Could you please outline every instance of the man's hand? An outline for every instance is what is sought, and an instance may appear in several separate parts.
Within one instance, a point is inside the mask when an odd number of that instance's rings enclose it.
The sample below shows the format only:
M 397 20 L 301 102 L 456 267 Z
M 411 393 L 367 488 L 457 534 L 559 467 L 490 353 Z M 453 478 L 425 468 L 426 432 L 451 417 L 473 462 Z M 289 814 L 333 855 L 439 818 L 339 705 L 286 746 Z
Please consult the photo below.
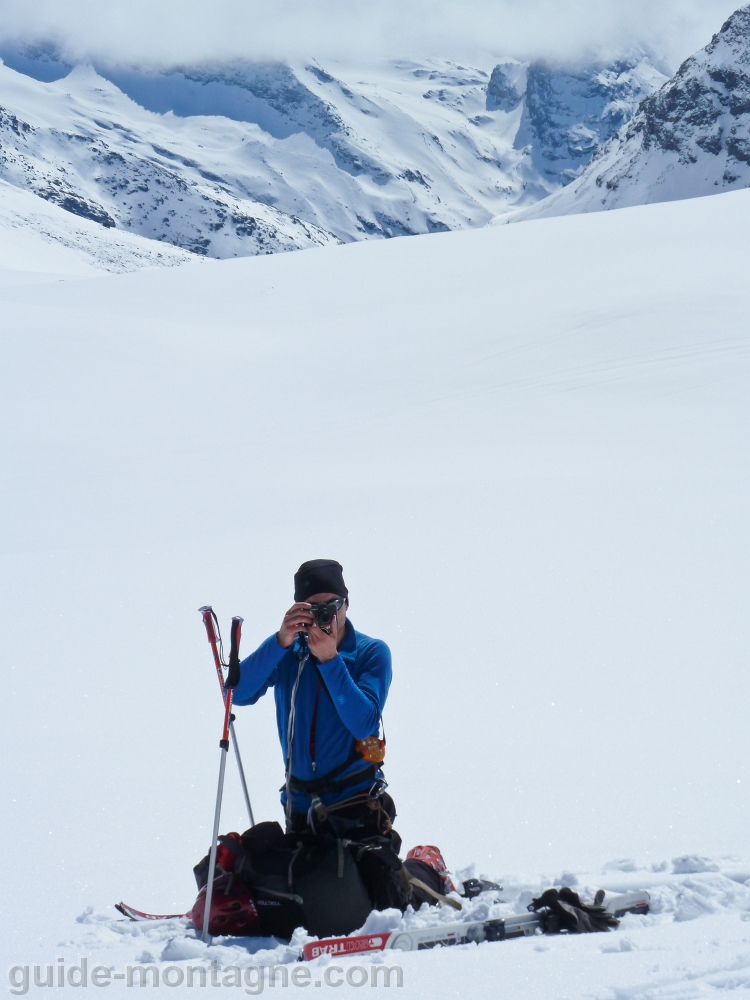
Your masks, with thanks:
M 281 626 L 277 634 L 277 641 L 282 648 L 289 648 L 294 642 L 296 634 L 301 631 L 309 632 L 314 622 L 309 603 L 295 603 L 285 615 Z
M 338 623 L 336 615 L 330 622 L 330 636 L 316 624 L 307 629 L 309 649 L 321 664 L 333 659 L 338 653 L 337 643 L 338 639 Z

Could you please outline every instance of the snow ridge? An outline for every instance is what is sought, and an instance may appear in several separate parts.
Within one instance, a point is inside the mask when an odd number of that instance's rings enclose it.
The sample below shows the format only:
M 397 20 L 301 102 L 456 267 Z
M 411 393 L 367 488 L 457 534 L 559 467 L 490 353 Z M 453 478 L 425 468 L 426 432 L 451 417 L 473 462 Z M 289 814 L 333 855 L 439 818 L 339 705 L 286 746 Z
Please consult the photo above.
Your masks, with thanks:
M 175 147 L 155 116 L 146 114 L 90 68 L 78 67 L 65 80 L 49 84 L 39 83 L 1 67 L 0 79 L 12 96 L 14 108 L 0 108 L 0 171 L 7 182 L 28 190 L 74 214 L 109 227 L 122 226 L 138 234 L 205 256 L 217 242 L 212 256 L 267 253 L 339 242 L 334 236 L 269 205 L 254 203 L 248 212 L 248 201 L 229 189 L 223 179 Z

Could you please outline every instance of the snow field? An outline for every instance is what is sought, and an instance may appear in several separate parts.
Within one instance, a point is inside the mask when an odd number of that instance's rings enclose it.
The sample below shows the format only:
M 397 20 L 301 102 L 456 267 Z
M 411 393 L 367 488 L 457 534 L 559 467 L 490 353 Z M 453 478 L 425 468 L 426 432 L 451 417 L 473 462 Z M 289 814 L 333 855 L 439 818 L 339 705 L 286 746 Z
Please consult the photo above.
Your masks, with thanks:
M 0 937 L 7 966 L 54 962 L 59 955 L 117 964 L 146 954 L 164 964 L 186 937 L 183 927 L 137 929 L 113 920 L 117 899 L 156 913 L 186 910 L 195 896 L 191 867 L 207 850 L 217 774 L 220 702 L 197 607 L 212 602 L 226 629 L 231 614 L 243 614 L 246 651 L 273 631 L 290 602 L 291 575 L 303 559 L 330 554 L 343 562 L 357 628 L 385 639 L 394 651 L 394 681 L 386 712 L 387 772 L 405 845 L 437 842 L 454 870 L 471 865 L 509 887 L 508 904 L 569 872 L 583 888 L 649 887 L 662 909 L 605 937 L 521 941 L 404 957 L 405 992 L 432 997 L 498 992 L 520 997 L 693 997 L 745 980 L 747 886 L 729 876 L 750 872 L 747 856 L 747 239 L 750 196 L 738 194 L 490 229 L 75 280 L 0 289 L 4 326 L 2 381 L 2 670 L 5 899 Z M 270 698 L 238 713 L 237 727 L 257 816 L 277 819 L 282 770 Z M 230 766 L 222 828 L 242 829 L 245 821 L 236 776 Z M 681 855 L 708 858 L 720 871 L 651 871 Z M 249 960 L 252 954 L 239 941 L 216 951 Z

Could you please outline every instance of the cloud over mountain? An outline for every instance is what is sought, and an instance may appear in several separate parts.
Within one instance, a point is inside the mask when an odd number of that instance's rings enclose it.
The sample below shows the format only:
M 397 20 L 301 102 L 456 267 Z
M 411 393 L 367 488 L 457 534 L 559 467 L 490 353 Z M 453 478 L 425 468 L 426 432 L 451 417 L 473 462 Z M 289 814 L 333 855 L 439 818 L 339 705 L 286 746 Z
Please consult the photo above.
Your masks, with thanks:
M 283 58 L 298 55 L 365 58 L 371 56 L 438 53 L 469 58 L 480 50 L 498 55 L 575 57 L 591 50 L 619 50 L 632 43 L 652 44 L 675 64 L 701 45 L 714 27 L 732 13 L 732 0 L 572 0 L 564 5 L 551 0 L 466 0 L 459 5 L 448 0 L 383 0 L 376 4 L 363 0 L 277 0 L 162 0 L 157 4 L 140 0 L 111 0 L 104 9 L 99 0 L 1 0 L 0 5 L 0 41 L 53 42 L 75 61 L 90 58 L 161 65 L 195 60 L 258 57 Z

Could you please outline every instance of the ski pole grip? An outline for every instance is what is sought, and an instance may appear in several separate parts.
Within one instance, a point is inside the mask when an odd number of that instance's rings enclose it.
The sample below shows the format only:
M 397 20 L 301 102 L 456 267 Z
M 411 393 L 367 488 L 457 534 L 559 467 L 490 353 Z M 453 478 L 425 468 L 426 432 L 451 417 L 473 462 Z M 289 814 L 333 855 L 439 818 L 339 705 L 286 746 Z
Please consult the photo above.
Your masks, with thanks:
M 214 645 L 218 642 L 218 638 L 216 634 L 213 618 L 213 611 L 211 606 L 204 606 L 199 609 L 199 613 L 201 614 L 207 634 L 209 643 Z
M 236 687 L 240 679 L 240 670 L 239 651 L 241 636 L 241 629 L 244 619 L 236 616 L 232 618 L 231 629 L 231 642 L 229 659 L 228 664 L 228 672 L 225 684 L 225 689 L 232 689 Z

